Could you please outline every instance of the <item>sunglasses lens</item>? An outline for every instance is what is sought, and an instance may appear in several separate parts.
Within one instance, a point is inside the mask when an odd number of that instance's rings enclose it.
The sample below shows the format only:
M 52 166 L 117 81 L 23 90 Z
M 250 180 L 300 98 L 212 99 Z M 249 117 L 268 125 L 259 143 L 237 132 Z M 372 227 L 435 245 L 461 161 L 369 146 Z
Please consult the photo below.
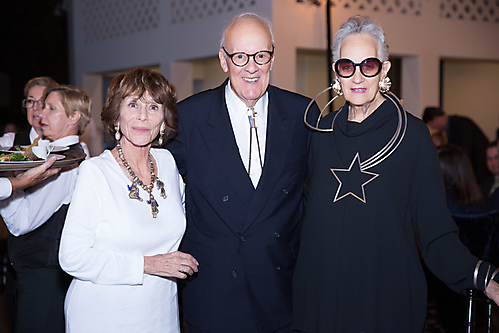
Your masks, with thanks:
M 362 62 L 360 67 L 363 74 L 368 77 L 376 76 L 379 72 L 381 68 L 381 64 L 379 60 L 374 58 L 369 58 L 371 59 L 367 59 Z
M 336 69 L 339 76 L 344 77 L 349 77 L 353 74 L 355 70 L 355 66 L 353 62 L 349 60 L 345 59 L 340 59 L 336 64 Z

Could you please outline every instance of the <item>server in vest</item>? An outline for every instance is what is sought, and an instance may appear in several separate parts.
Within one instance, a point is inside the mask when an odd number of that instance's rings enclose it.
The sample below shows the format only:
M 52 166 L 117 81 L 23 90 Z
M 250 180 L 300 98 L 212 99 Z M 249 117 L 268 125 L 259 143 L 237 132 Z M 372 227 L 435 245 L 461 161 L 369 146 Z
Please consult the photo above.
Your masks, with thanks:
M 42 135 L 39 114 L 43 107 L 42 99 L 45 88 L 51 85 L 56 85 L 56 83 L 51 77 L 35 77 L 27 82 L 24 88 L 24 95 L 25 99 L 21 102 L 26 113 L 28 122 L 31 127 L 26 131 L 17 134 L 13 132 L 5 133 L 0 139 L 0 146 L 5 147 L 11 147 L 17 145 L 29 145 L 33 143 L 35 139 Z M 11 265 L 8 265 L 6 275 L 6 294 L 10 310 L 12 327 L 13 332 L 15 330 L 16 304 L 16 297 L 15 286 L 16 276 Z M 9 190 L 9 197 L 11 192 Z M 4 188 L 9 189 L 9 187 Z
M 309 133 L 303 123 L 303 116 L 310 99 L 269 85 L 270 74 L 274 61 L 274 44 L 269 25 L 260 17 L 254 14 L 242 14 L 234 19 L 226 28 L 219 50 L 219 57 L 222 68 L 230 78 L 217 88 L 200 93 L 179 103 L 179 135 L 167 147 L 173 154 L 186 184 L 186 204 L 187 228 L 181 250 L 191 254 L 199 261 L 199 272 L 186 280 L 182 292 L 184 316 L 186 321 L 186 332 L 291 332 L 291 282 L 298 246 L 302 212 L 302 193 L 307 161 Z
M 22 102 L 22 106 L 26 110 L 27 120 L 31 128 L 27 131 L 18 134 L 10 132 L 11 133 L 5 133 L 0 139 L 0 146 L 5 147 L 10 147 L 16 145 L 30 145 L 37 137 L 42 135 L 42 131 L 40 123 L 40 118 L 39 114 L 43 107 L 42 99 L 45 88 L 52 85 L 56 85 L 56 83 L 51 77 L 36 77 L 30 80 L 29 80 L 24 89 L 24 94 L 25 98 Z
M 64 319 L 63 306 L 65 294 L 71 278 L 62 271 L 58 263 L 58 252 L 60 236 L 68 207 L 77 177 L 77 167 L 62 171 L 57 177 L 51 177 L 40 183 L 23 191 L 15 191 L 10 198 L 0 202 L 0 212 L 10 232 L 8 239 L 8 250 L 10 259 L 17 274 L 17 314 L 15 322 L 16 332 L 64 332 Z M 83 152 L 78 135 L 82 134 L 90 118 L 90 97 L 79 88 L 68 86 L 52 86 L 46 88 L 43 99 L 44 107 L 40 114 L 40 123 L 44 137 L 51 140 L 54 146 L 62 146 Z

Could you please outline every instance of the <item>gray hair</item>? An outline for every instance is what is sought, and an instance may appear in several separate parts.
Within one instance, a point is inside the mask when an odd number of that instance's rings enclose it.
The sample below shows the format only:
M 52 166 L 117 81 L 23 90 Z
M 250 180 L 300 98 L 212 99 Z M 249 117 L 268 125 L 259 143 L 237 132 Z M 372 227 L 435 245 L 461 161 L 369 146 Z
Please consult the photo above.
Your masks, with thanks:
M 362 16 L 358 15 L 349 18 L 346 22 L 342 24 L 340 28 L 335 35 L 332 51 L 333 58 L 333 62 L 336 62 L 340 57 L 340 51 L 342 43 L 349 35 L 354 34 L 366 33 L 372 36 L 377 41 L 377 48 L 378 58 L 383 62 L 388 60 L 388 45 L 386 41 L 385 35 L 380 25 L 371 18 L 367 16 Z
M 270 21 L 268 19 L 261 16 L 255 13 L 243 13 L 239 15 L 238 15 L 231 20 L 231 21 L 224 30 L 220 41 L 220 47 L 221 49 L 224 45 L 225 41 L 225 34 L 229 27 L 230 27 L 239 21 L 245 19 L 255 19 L 267 27 L 268 30 L 271 38 L 272 46 L 274 46 L 274 38 L 272 29 Z

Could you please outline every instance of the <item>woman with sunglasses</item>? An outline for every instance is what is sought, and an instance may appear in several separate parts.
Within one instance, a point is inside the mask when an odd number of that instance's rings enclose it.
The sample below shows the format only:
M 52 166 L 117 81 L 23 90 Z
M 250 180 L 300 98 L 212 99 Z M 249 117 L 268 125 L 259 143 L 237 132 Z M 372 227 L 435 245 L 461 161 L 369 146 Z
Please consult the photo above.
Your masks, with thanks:
M 306 210 L 293 282 L 294 329 L 300 332 L 334 332 L 338 333 L 363 332 L 388 332 L 421 333 L 425 325 L 427 296 L 425 276 L 418 252 L 419 247 L 422 259 L 432 272 L 455 291 L 475 288 L 483 291 L 497 303 L 499 298 L 497 282 L 492 281 L 497 267 L 473 257 L 459 241 L 455 224 L 446 207 L 446 200 L 437 153 L 424 122 L 406 113 L 398 99 L 388 91 L 390 85 L 387 75 L 390 67 L 384 33 L 379 25 L 367 17 L 355 16 L 342 25 L 335 36 L 333 51 L 334 68 L 336 79 L 333 89 L 344 94 L 346 102 L 343 107 L 321 119 L 312 136 L 306 192 Z

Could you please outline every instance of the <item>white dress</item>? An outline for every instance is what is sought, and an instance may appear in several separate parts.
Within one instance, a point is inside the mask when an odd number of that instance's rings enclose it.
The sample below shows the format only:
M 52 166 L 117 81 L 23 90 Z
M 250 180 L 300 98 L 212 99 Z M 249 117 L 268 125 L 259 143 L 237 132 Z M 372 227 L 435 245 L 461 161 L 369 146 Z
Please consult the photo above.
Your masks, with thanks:
M 80 167 L 78 179 L 61 238 L 59 257 L 61 267 L 74 278 L 67 293 L 65 302 L 66 332 L 76 333 L 81 332 L 134 332 L 179 332 L 177 289 L 176 280 L 143 274 L 144 256 L 173 252 L 177 250 L 185 230 L 185 217 L 182 204 L 183 185 L 174 160 L 168 150 L 152 149 L 151 153 L 157 161 L 158 169 L 156 173 L 165 186 L 167 198 L 163 200 L 157 187 L 152 192 L 159 205 L 159 213 L 156 219 L 152 217 L 150 206 L 146 202 L 148 194 L 140 188 L 139 195 L 144 201 L 133 200 L 128 197 L 127 185 L 131 184 L 108 149 L 99 156 L 83 162 Z

